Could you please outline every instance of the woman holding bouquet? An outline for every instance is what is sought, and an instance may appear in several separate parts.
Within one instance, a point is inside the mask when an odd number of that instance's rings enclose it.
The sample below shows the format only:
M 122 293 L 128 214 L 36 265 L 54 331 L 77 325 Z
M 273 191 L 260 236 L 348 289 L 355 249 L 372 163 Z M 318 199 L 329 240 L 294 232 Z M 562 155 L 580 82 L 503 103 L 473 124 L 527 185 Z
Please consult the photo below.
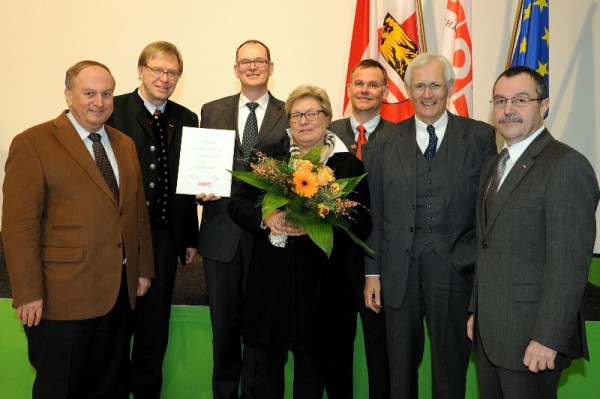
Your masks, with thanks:
M 342 190 L 337 183 L 341 179 L 364 175 L 364 166 L 327 128 L 332 116 L 330 100 L 323 89 L 312 86 L 300 86 L 291 93 L 284 106 L 290 122 L 289 136 L 280 146 L 265 149 L 265 156 L 283 160 L 282 165 L 292 157 L 293 178 L 281 184 L 289 183 L 291 196 L 304 199 L 302 209 L 285 206 L 271 211 L 263 217 L 259 204 L 265 192 L 240 181 L 236 182 L 229 209 L 232 218 L 254 236 L 253 251 L 247 277 L 243 318 L 244 351 L 242 377 L 243 394 L 249 398 L 284 398 L 284 367 L 289 349 L 294 352 L 294 398 L 322 398 L 324 386 L 324 366 L 328 357 L 342 355 L 331 350 L 344 332 L 344 283 L 345 269 L 352 262 L 362 262 L 364 251 L 342 228 L 333 227 L 333 246 L 329 256 L 306 232 L 314 232 L 314 224 L 301 224 L 297 220 L 309 220 L 297 217 L 315 211 L 324 221 L 334 219 L 333 226 L 342 226 L 362 240 L 370 235 L 369 192 L 366 179 L 361 180 L 347 195 L 333 200 L 335 206 L 315 199 Z M 254 174 L 277 175 L 277 168 L 266 167 L 261 170 L 253 163 Z M 302 158 L 307 154 L 317 155 L 319 162 L 311 163 Z M 329 399 L 343 396 L 334 392 L 328 392 Z

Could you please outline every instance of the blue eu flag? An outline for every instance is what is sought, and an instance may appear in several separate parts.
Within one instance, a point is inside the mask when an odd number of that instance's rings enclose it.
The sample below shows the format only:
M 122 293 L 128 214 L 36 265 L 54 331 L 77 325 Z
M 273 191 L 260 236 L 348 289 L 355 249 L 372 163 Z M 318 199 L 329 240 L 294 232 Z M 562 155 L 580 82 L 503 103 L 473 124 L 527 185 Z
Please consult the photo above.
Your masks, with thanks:
M 511 66 L 526 66 L 535 70 L 543 76 L 549 86 L 549 0 L 524 0 L 523 9 L 521 17 L 520 32 L 517 40 L 512 59 Z

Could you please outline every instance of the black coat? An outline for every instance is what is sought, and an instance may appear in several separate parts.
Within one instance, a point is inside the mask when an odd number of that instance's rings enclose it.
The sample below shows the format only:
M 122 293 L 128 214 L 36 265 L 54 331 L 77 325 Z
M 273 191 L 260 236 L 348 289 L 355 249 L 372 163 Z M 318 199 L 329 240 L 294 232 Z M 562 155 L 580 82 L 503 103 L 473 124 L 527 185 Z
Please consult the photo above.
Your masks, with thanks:
M 154 203 L 155 186 L 157 170 L 155 166 L 158 163 L 155 138 L 150 125 L 143 102 L 136 89 L 131 93 L 114 97 L 114 111 L 107 124 L 118 129 L 133 139 L 135 143 L 141 168 L 148 210 L 151 213 L 151 207 Z M 173 199 L 171 213 L 173 222 L 172 227 L 176 241 L 177 253 L 184 265 L 186 248 L 197 248 L 198 225 L 197 208 L 195 197 L 190 195 L 175 195 L 176 183 L 170 185 Z M 198 127 L 198 116 L 188 109 L 174 102 L 169 99 L 165 110 L 168 120 L 169 173 L 172 179 L 178 177 L 179 161 L 183 126 Z
M 244 183 L 237 183 L 229 207 L 232 219 L 254 235 L 253 251 L 246 286 L 243 319 L 243 338 L 246 343 L 290 342 L 297 349 L 313 352 L 320 350 L 339 335 L 343 322 L 343 296 L 345 269 L 352 262 L 362 262 L 363 252 L 343 231 L 334 230 L 334 247 L 330 258 L 306 236 L 290 237 L 285 248 L 274 247 L 268 240 L 269 229 L 261 229 L 261 208 L 256 206 L 260 191 Z M 353 232 L 363 240 L 367 238 L 371 229 L 371 219 L 368 211 L 369 195 L 367 180 L 363 179 L 349 197 L 363 205 L 358 207 L 352 225 Z M 351 153 L 335 153 L 326 164 L 334 170 L 336 178 L 352 177 L 364 173 L 364 165 Z

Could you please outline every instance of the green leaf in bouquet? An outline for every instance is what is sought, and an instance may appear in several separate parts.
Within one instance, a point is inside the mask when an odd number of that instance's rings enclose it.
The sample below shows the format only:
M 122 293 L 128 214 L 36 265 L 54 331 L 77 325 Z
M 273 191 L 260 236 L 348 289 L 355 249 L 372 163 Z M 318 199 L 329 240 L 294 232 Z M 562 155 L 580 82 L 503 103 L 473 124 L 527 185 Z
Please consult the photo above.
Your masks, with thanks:
M 267 192 L 264 196 L 262 202 L 262 214 L 263 220 L 273 211 L 289 203 L 290 199 L 285 197 Z
M 340 179 L 336 180 L 337 183 L 340 184 L 345 192 L 349 192 L 353 190 L 356 186 L 368 173 L 361 174 L 363 175 L 348 178 Z
M 332 251 L 333 245 L 333 228 L 331 224 L 327 223 L 317 220 L 313 220 L 306 218 L 303 224 L 304 228 L 311 239 L 317 246 L 323 250 L 328 258 L 330 257 Z
M 234 177 L 239 179 L 257 188 L 264 190 L 268 190 L 269 186 L 264 180 L 258 177 L 251 172 L 245 171 L 234 171 L 228 170 Z

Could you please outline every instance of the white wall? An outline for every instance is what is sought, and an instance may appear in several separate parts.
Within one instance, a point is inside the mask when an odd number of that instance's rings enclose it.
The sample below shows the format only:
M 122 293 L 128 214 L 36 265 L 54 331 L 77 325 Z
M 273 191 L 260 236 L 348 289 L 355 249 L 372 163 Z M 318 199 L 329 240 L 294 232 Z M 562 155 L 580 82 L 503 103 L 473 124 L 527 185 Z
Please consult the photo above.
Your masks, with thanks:
M 249 37 L 264 41 L 271 49 L 275 70 L 269 87 L 275 96 L 284 100 L 292 89 L 301 84 L 310 83 L 324 87 L 330 95 L 337 118 L 340 114 L 355 6 L 355 0 L 252 0 L 160 0 L 107 0 L 100 2 L 68 0 L 46 1 L 36 0 L 7 2 L 0 17 L 0 48 L 2 56 L 0 72 L 6 90 L 0 98 L 0 166 L 4 165 L 11 139 L 30 126 L 55 117 L 66 107 L 63 94 L 65 70 L 81 59 L 94 59 L 109 65 L 117 81 L 116 95 L 131 91 L 138 85 L 136 69 L 139 52 L 148 42 L 165 39 L 176 44 L 184 56 L 184 73 L 172 98 L 198 113 L 203 103 L 240 90 L 232 70 L 237 46 Z M 552 0 L 550 11 L 550 87 L 551 109 L 548 125 L 553 135 L 584 153 L 600 172 L 600 101 L 595 93 L 600 93 L 600 17 L 597 0 L 560 1 Z M 489 102 L 493 81 L 504 68 L 517 0 L 473 0 L 474 118 L 491 122 Z M 422 0 L 428 50 L 435 53 L 441 47 L 446 0 Z

